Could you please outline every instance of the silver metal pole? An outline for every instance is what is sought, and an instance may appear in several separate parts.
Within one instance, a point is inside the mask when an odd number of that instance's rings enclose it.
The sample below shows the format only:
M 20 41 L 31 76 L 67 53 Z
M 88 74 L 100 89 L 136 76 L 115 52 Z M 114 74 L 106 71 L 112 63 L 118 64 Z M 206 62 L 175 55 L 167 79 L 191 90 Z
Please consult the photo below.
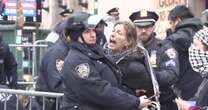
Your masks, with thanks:
M 10 47 L 47 47 L 49 45 L 42 45 L 44 44 L 40 45 L 34 44 L 36 45 L 28 44 L 9 44 Z
M 32 110 L 32 97 L 30 95 L 29 100 L 30 100 L 29 105 L 29 110 Z
M 33 82 L 35 77 L 35 73 L 36 65 L 35 67 L 36 61 L 36 49 L 37 48 L 33 47 L 33 52 L 32 65 L 32 76 L 33 80 L 32 78 Z M 45 43 L 48 41 L 42 40 L 38 40 L 34 42 L 33 45 L 37 45 L 39 43 Z M 47 45 L 48 46 L 43 46 L 45 47 L 49 46 Z
M 42 110 L 45 110 L 45 97 L 43 95 L 43 106 Z
M 148 51 L 142 46 L 139 44 L 137 46 L 142 49 L 147 59 L 146 58 L 150 72 L 151 77 L 153 86 L 154 94 L 157 96 L 155 98 L 158 110 L 160 110 L 160 106 L 159 97 L 160 93 L 159 89 L 159 85 L 157 81 L 157 79 L 154 73 L 152 66 L 150 62 L 150 59 Z
M 54 98 L 58 97 L 62 97 L 64 94 L 63 93 L 59 93 L 47 92 L 38 91 L 34 91 L 28 90 L 30 91 L 26 90 L 22 90 L 8 89 L 0 89 L 0 93 L 16 94 L 21 95 L 25 95 L 38 96 L 53 97 Z
M 6 107 L 7 103 L 7 100 L 4 100 L 4 110 L 8 109 L 7 108 L 7 105 Z
M 16 97 L 16 110 L 18 110 L 19 106 L 19 95 L 16 95 L 17 99 Z

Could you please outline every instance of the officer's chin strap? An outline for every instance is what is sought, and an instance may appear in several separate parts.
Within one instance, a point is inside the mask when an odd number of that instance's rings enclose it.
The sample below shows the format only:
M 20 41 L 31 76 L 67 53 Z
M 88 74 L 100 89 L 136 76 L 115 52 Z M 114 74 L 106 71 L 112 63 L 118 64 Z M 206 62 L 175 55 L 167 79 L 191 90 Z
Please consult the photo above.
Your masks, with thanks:
M 63 34 L 62 32 L 60 40 L 61 39 L 69 48 L 69 45 L 71 41 L 70 35 L 67 36 L 64 32 Z

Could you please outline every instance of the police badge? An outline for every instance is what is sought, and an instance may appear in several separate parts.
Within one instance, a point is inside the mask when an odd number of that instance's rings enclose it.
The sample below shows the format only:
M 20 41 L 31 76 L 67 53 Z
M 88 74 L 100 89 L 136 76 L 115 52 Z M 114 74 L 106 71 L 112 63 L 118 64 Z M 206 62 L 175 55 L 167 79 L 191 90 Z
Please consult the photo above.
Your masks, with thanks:
M 157 67 L 157 51 L 156 50 L 152 50 L 150 54 L 150 59 L 149 60 L 152 66 L 153 67 Z
M 75 68 L 75 70 L 80 78 L 88 78 L 90 72 L 90 68 L 88 63 L 84 63 L 77 65 Z
M 64 66 L 64 61 L 61 59 L 56 59 L 56 68 L 60 74 L 62 72 L 63 64 Z
M 166 53 L 168 57 L 172 59 L 176 57 L 176 50 L 173 48 L 171 48 L 165 51 L 165 53 Z

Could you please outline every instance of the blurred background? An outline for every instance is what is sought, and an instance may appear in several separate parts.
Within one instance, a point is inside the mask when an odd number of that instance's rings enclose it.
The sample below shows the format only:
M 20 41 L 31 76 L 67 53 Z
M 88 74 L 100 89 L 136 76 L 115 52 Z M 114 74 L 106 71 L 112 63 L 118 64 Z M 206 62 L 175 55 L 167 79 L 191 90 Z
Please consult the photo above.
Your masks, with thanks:
M 36 41 L 45 39 L 48 34 L 53 27 L 60 21 L 65 18 L 60 13 L 67 11 L 69 17 L 73 12 L 82 11 L 87 12 L 91 14 L 97 14 L 104 17 L 107 16 L 107 11 L 115 7 L 119 7 L 119 15 L 121 20 L 128 20 L 129 15 L 134 12 L 139 10 L 144 9 L 155 11 L 159 14 L 159 20 L 156 25 L 156 31 L 159 37 L 162 39 L 166 36 L 166 30 L 169 24 L 167 18 L 169 11 L 170 10 L 177 5 L 183 4 L 189 7 L 195 16 L 200 18 L 204 21 L 207 21 L 208 5 L 208 0 L 0 0 L 0 32 L 3 33 L 4 38 L 3 38 L 6 43 L 10 44 L 11 48 L 14 53 L 18 63 L 18 74 L 32 74 L 33 72 L 37 72 L 37 67 L 35 67 L 37 62 L 40 61 L 40 57 L 43 53 L 40 52 L 43 50 L 36 50 L 35 52 L 41 55 L 33 56 L 34 50 L 33 46 L 27 46 L 36 42 Z M 28 45 L 24 47 L 15 46 L 15 45 L 11 46 L 13 44 Z M 34 61 L 38 61 L 34 64 Z

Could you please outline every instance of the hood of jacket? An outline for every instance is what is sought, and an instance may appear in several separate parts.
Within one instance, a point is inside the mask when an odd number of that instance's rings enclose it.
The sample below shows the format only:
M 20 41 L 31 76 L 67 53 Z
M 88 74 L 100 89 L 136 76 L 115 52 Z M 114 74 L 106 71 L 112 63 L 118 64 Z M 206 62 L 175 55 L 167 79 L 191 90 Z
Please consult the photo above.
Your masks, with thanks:
M 202 28 L 202 23 L 200 19 L 196 18 L 189 18 L 185 19 L 176 25 L 175 31 L 176 31 L 182 28 L 188 28 L 186 27 L 191 28 L 196 31 L 197 31 Z
M 188 18 L 186 19 L 185 19 L 176 25 L 175 31 L 169 36 L 168 35 L 167 40 L 171 40 L 172 41 L 174 46 L 177 50 L 184 51 L 188 51 L 188 49 L 190 46 L 192 42 L 193 37 L 195 33 L 196 32 L 200 29 L 202 28 L 202 24 L 200 20 L 201 19 L 195 18 Z

